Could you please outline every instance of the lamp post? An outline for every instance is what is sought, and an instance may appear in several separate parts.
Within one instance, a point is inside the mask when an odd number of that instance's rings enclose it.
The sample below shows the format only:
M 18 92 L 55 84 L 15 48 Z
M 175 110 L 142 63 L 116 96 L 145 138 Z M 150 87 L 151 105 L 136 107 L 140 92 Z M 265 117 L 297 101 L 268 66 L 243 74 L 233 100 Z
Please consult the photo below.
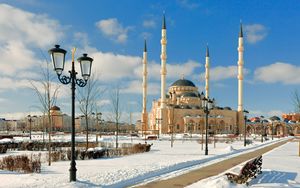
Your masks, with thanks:
M 162 120 L 162 118 L 156 118 L 157 127 L 158 131 L 158 138 L 159 140 L 160 127 L 159 126 Z
M 55 44 L 55 48 L 53 48 L 48 51 L 51 56 L 52 61 L 54 66 L 54 70 L 56 71 L 59 81 L 65 85 L 71 83 L 71 87 L 72 97 L 71 95 L 72 103 L 72 112 L 71 119 L 72 117 L 71 132 L 71 161 L 70 166 L 71 166 L 69 170 L 70 172 L 70 181 L 76 181 L 76 174 L 77 168 L 76 170 L 75 153 L 75 90 L 75 86 L 78 85 L 79 87 L 83 87 L 86 85 L 91 73 L 91 68 L 93 59 L 87 56 L 87 54 L 83 54 L 83 56 L 77 59 L 80 63 L 81 71 L 83 79 L 79 79 L 76 77 L 77 73 L 75 70 L 74 60 L 74 56 L 76 49 L 77 48 L 72 48 L 72 67 L 70 71 L 69 72 L 69 76 L 62 75 L 62 73 L 64 69 L 66 50 L 59 48 L 60 46 Z
M 205 98 L 205 96 L 202 100 L 202 107 L 204 108 L 204 112 L 206 116 L 205 127 L 206 128 L 205 135 L 206 139 L 205 140 L 205 155 L 208 155 L 208 115 L 210 111 L 212 108 L 212 103 L 213 103 L 209 98 Z
M 271 126 L 272 130 L 271 133 L 272 131 L 272 141 L 273 139 L 274 132 L 273 125 L 273 120 L 272 122 L 272 128 Z
M 246 128 L 247 114 L 250 113 L 246 110 L 243 111 L 244 115 L 244 147 L 246 147 Z
M 264 116 L 260 116 L 261 120 L 261 141 L 263 144 L 263 131 L 264 127 L 263 123 L 264 119 L 263 120 Z
M 33 116 L 29 115 L 27 117 L 29 124 L 29 135 L 30 141 L 32 139 L 31 135 L 32 125 L 33 120 Z

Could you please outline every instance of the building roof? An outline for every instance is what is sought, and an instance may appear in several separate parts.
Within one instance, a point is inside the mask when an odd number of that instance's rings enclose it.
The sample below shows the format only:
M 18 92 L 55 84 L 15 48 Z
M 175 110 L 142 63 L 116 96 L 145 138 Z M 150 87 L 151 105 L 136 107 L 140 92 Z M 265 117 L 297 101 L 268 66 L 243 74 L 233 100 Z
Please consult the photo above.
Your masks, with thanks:
M 170 86 L 187 86 L 196 87 L 192 81 L 184 79 L 180 79 L 176 81 Z
M 60 111 L 60 108 L 57 106 L 53 106 L 49 109 L 55 111 Z
M 181 96 L 184 97 L 195 97 L 197 98 L 200 97 L 196 94 L 192 92 L 188 92 L 186 93 L 185 93 Z

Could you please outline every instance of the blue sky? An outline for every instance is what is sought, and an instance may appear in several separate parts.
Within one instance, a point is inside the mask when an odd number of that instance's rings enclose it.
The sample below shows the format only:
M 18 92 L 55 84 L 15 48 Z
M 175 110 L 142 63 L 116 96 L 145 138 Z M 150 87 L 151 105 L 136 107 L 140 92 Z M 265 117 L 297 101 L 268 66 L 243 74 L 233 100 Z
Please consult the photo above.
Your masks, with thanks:
M 117 86 L 121 87 L 121 99 L 124 113 L 122 119 L 128 121 L 128 113 L 132 111 L 135 120 L 140 118 L 141 104 L 141 80 L 143 40 L 147 37 L 148 51 L 149 87 L 148 110 L 150 110 L 152 100 L 159 98 L 160 88 L 159 72 L 160 66 L 160 44 L 162 15 L 165 10 L 167 26 L 167 72 L 167 84 L 170 85 L 182 76 L 191 80 L 203 91 L 204 87 L 203 79 L 205 58 L 205 49 L 207 42 L 210 48 L 211 64 L 211 85 L 210 92 L 220 106 L 228 106 L 237 109 L 237 81 L 236 77 L 237 57 L 237 48 L 239 25 L 241 19 L 244 27 L 245 44 L 244 63 L 245 61 L 244 108 L 250 111 L 250 116 L 263 115 L 267 117 L 293 111 L 292 92 L 299 88 L 300 80 L 299 52 L 300 34 L 299 16 L 300 4 L 297 0 L 283 1 L 270 1 L 252 0 L 239 2 L 235 1 L 194 1 L 190 0 L 158 1 L 133 0 L 79 1 L 56 0 L 48 1 L 27 0 L 29 1 L 12 0 L 8 1 L 0 1 L 0 64 L 2 68 L 0 75 L 1 84 L 0 91 L 0 116 L 8 119 L 25 116 L 29 113 L 34 113 L 39 111 L 32 106 L 40 105 L 34 94 L 29 88 L 28 80 L 34 80 L 40 78 L 37 67 L 44 62 L 42 52 L 48 55 L 47 51 L 55 44 L 59 44 L 68 51 L 67 64 L 70 60 L 70 49 L 74 46 L 78 48 L 77 58 L 85 51 L 95 59 L 93 68 L 102 87 L 108 91 L 99 101 L 99 110 L 109 115 L 110 104 L 109 90 Z M 62 86 L 57 103 L 65 113 L 70 113 L 70 94 L 68 86 Z M 54 84 L 59 84 L 55 77 Z

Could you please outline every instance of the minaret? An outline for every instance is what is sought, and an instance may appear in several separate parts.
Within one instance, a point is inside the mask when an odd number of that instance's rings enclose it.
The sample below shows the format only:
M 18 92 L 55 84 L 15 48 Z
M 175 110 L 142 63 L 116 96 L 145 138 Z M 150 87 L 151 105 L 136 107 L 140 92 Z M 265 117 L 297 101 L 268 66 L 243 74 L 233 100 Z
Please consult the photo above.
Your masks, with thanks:
M 167 42 L 166 37 L 166 28 L 165 15 L 163 15 L 162 33 L 161 44 L 161 79 L 161 106 L 160 106 L 162 109 L 166 107 L 166 96 L 165 92 L 166 88 L 166 76 L 167 72 L 166 67 L 166 61 L 167 57 L 166 52 L 166 46 Z
M 237 47 L 238 53 L 238 77 L 237 75 L 238 81 L 238 112 L 244 111 L 243 110 L 243 66 L 244 62 L 243 57 L 244 48 L 243 41 L 243 37 L 242 22 L 240 25 L 240 29 L 238 43 L 238 49 Z
M 206 58 L 205 71 L 206 69 L 205 80 L 206 85 L 205 88 L 205 95 L 207 99 L 209 96 L 209 72 L 210 64 L 209 49 L 207 44 L 206 51 Z
M 143 101 L 142 118 L 142 127 L 143 131 L 146 131 L 148 126 L 148 116 L 146 108 L 147 100 L 146 101 L 147 93 L 147 52 L 146 39 L 144 44 L 143 61 L 143 85 L 142 83 L 143 89 Z

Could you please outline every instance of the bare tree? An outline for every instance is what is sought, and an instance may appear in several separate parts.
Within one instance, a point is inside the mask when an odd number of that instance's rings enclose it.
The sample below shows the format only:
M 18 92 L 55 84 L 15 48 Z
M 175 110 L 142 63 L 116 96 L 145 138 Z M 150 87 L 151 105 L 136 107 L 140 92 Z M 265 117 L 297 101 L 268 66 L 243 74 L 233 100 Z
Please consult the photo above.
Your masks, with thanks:
M 96 108 L 97 104 L 97 102 L 100 98 L 104 91 L 104 90 L 100 88 L 96 78 L 93 75 L 97 75 L 94 73 L 90 78 L 86 86 L 80 90 L 79 91 L 78 99 L 80 111 L 81 111 L 83 115 L 85 120 L 86 130 L 86 151 L 88 148 L 88 144 L 89 126 L 89 116 L 91 116 L 93 112 Z
M 57 95 L 59 90 L 59 86 L 53 82 L 54 77 L 50 72 L 50 64 L 49 62 L 43 53 L 42 54 L 44 57 L 46 64 L 46 66 L 41 65 L 40 68 L 41 75 L 42 75 L 39 80 L 30 80 L 31 87 L 37 96 L 40 103 L 43 114 L 46 114 L 48 119 L 48 129 L 49 141 L 48 145 L 49 157 L 48 164 L 50 167 L 51 163 L 51 126 L 52 124 L 50 110 L 53 105 L 55 105 L 57 99 Z
M 119 124 L 121 117 L 122 114 L 120 106 L 120 89 L 119 87 L 115 87 L 117 88 L 113 90 L 111 94 L 112 110 L 112 115 L 116 125 L 116 148 L 118 148 L 118 140 L 119 128 Z

